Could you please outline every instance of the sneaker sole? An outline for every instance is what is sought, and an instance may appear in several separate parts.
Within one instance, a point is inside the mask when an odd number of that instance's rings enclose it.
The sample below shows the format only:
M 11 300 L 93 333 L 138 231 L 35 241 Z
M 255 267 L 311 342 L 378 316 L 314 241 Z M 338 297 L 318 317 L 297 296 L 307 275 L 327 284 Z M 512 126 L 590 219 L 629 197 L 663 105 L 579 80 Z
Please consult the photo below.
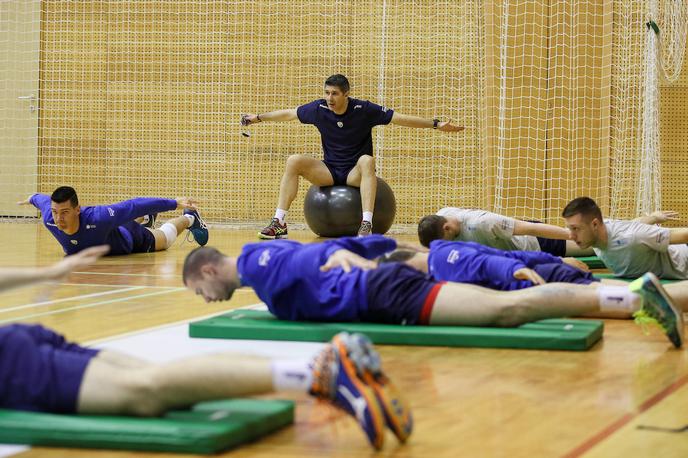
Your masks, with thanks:
M 357 374 L 356 365 L 348 355 L 349 351 L 346 343 L 342 341 L 341 337 L 337 334 L 332 341 L 339 355 L 341 364 L 351 382 L 365 399 L 373 422 L 372 426 L 375 432 L 376 441 L 371 444 L 379 451 L 384 443 L 384 421 L 383 414 L 380 409 L 377 399 L 373 392 L 373 398 L 370 397 L 368 385 L 362 384 Z
M 664 301 L 670 308 L 676 320 L 676 326 L 680 341 L 680 345 L 676 348 L 680 348 L 683 344 L 684 340 L 684 331 L 683 312 L 677 309 L 672 300 L 668 295 L 655 274 L 649 273 L 640 278 L 647 278 Z
M 258 238 L 260 239 L 267 240 L 286 239 L 288 238 L 288 235 L 272 236 L 265 235 L 259 232 L 258 234 Z

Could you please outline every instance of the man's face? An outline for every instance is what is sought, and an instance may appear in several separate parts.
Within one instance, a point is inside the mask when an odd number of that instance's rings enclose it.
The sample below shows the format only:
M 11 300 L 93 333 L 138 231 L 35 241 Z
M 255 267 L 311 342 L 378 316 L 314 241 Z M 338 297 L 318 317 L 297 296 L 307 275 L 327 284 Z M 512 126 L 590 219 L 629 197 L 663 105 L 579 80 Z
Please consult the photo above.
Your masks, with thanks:
M 188 279 L 186 283 L 187 288 L 196 294 L 202 296 L 206 302 L 225 301 L 230 300 L 235 290 L 239 286 L 234 280 L 226 278 L 222 278 L 214 268 L 208 269 L 202 268 L 201 276 L 193 279 Z
M 571 234 L 571 239 L 581 248 L 585 249 L 595 245 L 598 240 L 598 232 L 601 222 L 596 218 L 590 218 L 589 222 L 582 214 L 577 214 L 572 216 L 565 218 L 565 223 Z
M 58 203 L 51 201 L 51 210 L 53 218 L 59 230 L 69 233 L 73 233 L 78 227 L 80 210 L 80 206 L 73 207 L 70 201 L 67 201 L 62 203 Z
M 333 86 L 325 85 L 324 90 L 324 97 L 329 109 L 334 112 L 340 114 L 345 110 L 347 102 L 348 96 L 348 92 L 344 93 L 339 87 Z

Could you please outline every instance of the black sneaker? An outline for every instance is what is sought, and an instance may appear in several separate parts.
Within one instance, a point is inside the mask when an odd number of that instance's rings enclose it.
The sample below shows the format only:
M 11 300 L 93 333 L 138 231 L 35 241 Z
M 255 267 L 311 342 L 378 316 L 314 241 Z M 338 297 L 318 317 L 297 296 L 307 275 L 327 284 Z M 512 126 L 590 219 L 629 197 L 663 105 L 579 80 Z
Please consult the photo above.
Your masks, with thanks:
M 153 214 L 143 215 L 141 225 L 144 227 L 151 229 L 155 229 L 155 224 L 157 217 L 157 213 L 151 213 Z
M 270 224 L 263 229 L 257 234 L 260 239 L 266 239 L 270 240 L 279 239 L 284 239 L 288 238 L 287 223 L 280 224 L 278 218 L 273 218 Z

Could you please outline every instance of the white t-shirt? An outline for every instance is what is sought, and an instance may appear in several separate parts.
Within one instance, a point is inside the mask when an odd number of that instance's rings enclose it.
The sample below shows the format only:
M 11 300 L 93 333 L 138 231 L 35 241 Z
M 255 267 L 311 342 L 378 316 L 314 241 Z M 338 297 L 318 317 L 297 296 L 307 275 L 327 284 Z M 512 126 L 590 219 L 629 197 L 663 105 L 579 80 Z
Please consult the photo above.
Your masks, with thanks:
M 523 235 L 513 235 L 516 220 L 483 210 L 475 210 L 449 207 L 438 210 L 437 215 L 454 218 L 461 222 L 461 230 L 455 240 L 464 241 L 471 241 L 503 250 L 542 251 L 536 237 Z
M 671 279 L 688 279 L 688 246 L 684 244 L 669 245 L 670 233 L 668 229 L 635 221 L 613 220 L 605 220 L 605 224 L 608 234 L 608 241 L 606 249 L 593 248 L 596 254 L 615 275 L 627 277 L 638 277 L 647 272 L 652 272 L 660 278 Z

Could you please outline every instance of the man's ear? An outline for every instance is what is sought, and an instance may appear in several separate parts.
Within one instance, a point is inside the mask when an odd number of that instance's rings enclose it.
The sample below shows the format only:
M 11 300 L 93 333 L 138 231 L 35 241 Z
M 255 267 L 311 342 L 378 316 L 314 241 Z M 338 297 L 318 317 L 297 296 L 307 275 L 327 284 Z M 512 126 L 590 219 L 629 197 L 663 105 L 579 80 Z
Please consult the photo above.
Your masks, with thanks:
M 204 279 L 207 278 L 216 276 L 217 272 L 217 271 L 216 267 L 212 264 L 208 263 L 201 266 L 200 271 L 201 274 Z

